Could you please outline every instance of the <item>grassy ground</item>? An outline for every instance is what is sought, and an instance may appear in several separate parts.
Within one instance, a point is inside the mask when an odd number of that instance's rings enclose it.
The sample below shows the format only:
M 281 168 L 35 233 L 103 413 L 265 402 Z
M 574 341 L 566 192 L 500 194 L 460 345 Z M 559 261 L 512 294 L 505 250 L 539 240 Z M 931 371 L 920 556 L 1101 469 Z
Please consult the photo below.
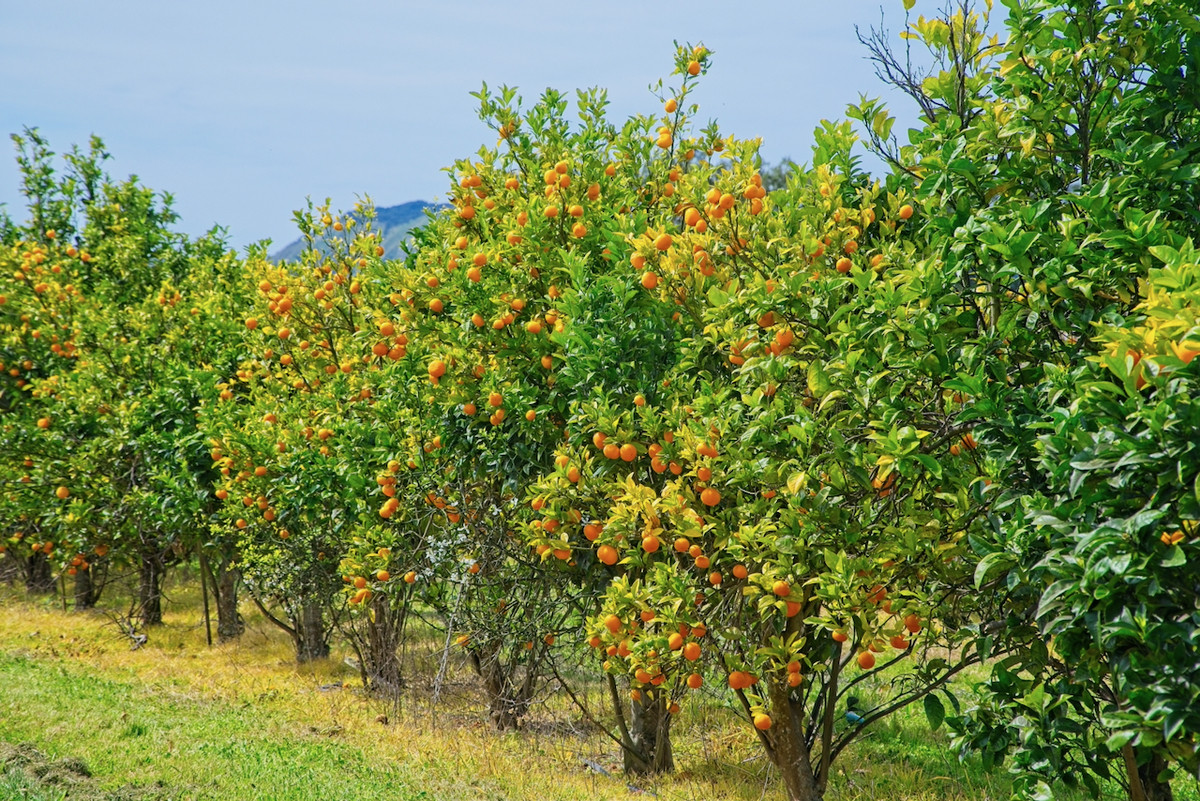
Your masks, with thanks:
M 454 662 L 437 706 L 432 705 L 431 683 L 439 660 L 432 641 L 409 652 L 410 688 L 396 704 L 366 697 L 340 654 L 320 665 L 297 668 L 289 639 L 246 608 L 248 630 L 237 643 L 207 648 L 194 587 L 174 588 L 163 627 L 152 630 L 147 646 L 133 651 L 104 614 L 67 614 L 51 599 L 31 600 L 10 591 L 0 599 L 0 745 L 19 744 L 22 758 L 6 759 L 0 751 L 0 798 L 57 799 L 330 799 L 625 799 L 636 795 L 619 774 L 619 751 L 556 697 L 538 706 L 523 732 L 500 734 L 490 730 L 472 675 Z M 972 763 L 960 763 L 940 736 L 929 732 L 918 708 L 883 723 L 840 759 L 828 798 L 832 801 L 863 801 L 880 798 L 919 801 L 1004 799 L 1010 794 L 1003 776 L 986 776 Z M 678 770 L 674 775 L 638 782 L 637 792 L 673 800 L 782 798 L 782 791 L 751 734 L 713 696 L 710 703 L 687 704 L 673 731 Z M 607 769 L 609 777 L 586 766 L 585 761 Z M 604 708 L 598 693 L 593 707 Z

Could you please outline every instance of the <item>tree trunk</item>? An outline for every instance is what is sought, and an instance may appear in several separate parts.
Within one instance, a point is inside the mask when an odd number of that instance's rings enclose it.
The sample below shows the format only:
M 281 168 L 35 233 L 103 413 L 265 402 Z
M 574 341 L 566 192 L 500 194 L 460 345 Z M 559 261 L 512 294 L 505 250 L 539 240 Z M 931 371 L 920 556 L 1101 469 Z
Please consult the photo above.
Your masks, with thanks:
M 74 611 L 83 611 L 93 609 L 97 600 L 90 569 L 78 569 L 74 578 Z
M 330 651 L 326 635 L 323 610 L 318 602 L 306 600 L 302 604 L 299 617 L 295 622 L 295 639 L 298 663 L 303 663 L 328 658 Z
M 238 611 L 237 587 L 240 580 L 240 571 L 229 567 L 227 562 L 223 562 L 217 568 L 214 585 L 218 622 L 217 626 L 218 642 L 225 642 L 239 637 L 245 630 L 244 622 Z
M 1147 764 L 1138 766 L 1137 771 L 1144 795 L 1145 801 L 1173 801 L 1173 792 L 1169 782 L 1159 780 L 1158 775 L 1168 767 L 1162 756 L 1156 753 Z
M 139 603 L 138 616 L 144 626 L 160 625 L 162 620 L 161 588 L 165 567 L 161 553 L 155 551 L 147 550 L 142 552 L 139 567 Z
M 365 663 L 364 667 L 370 690 L 374 692 L 398 693 L 401 685 L 401 668 L 397 650 L 402 634 L 403 614 L 392 611 L 389 598 L 380 592 L 372 600 L 372 614 L 367 621 L 367 647 L 362 653 Z
M 25 582 L 27 591 L 41 594 L 55 592 L 56 586 L 49 561 L 46 555 L 40 552 L 36 552 L 31 554 L 26 563 L 25 576 Z
M 537 668 L 529 668 L 520 684 L 515 682 L 516 670 L 513 666 L 505 666 L 502 659 L 501 648 L 498 643 L 489 643 L 484 649 L 473 645 L 470 654 L 475 672 L 482 678 L 490 717 L 498 730 L 505 731 L 518 728 L 521 720 L 527 712 L 532 698 L 533 680 Z
M 640 699 L 632 702 L 628 746 L 624 750 L 623 768 L 626 773 L 637 775 L 668 772 L 674 769 L 673 754 L 669 733 L 671 717 L 667 709 L 667 695 L 657 690 L 644 690 Z
M 768 689 L 773 716 L 772 725 L 765 738 L 769 745 L 768 752 L 781 775 L 789 801 L 820 801 L 823 795 L 814 772 L 810 754 L 805 742 L 803 723 L 790 701 L 787 685 L 781 681 L 772 681 Z
M 20 576 L 20 568 L 17 557 L 10 551 L 4 553 L 0 553 L 0 581 L 10 584 L 14 583 Z

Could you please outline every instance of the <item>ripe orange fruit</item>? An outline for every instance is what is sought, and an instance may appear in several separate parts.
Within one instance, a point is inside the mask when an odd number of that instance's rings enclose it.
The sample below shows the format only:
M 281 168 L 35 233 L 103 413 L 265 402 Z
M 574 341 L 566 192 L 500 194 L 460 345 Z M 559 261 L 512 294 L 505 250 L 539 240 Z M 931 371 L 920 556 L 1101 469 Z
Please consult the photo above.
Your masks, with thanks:
M 656 238 L 654 242 L 655 248 L 659 251 L 666 251 L 673 245 L 673 239 L 669 233 L 663 233 Z
M 918 633 L 921 629 L 921 625 L 919 617 L 915 613 L 907 615 L 904 619 L 904 624 L 908 632 L 912 634 Z
M 593 436 L 592 440 L 595 447 L 599 449 L 603 449 L 607 436 L 607 435 L 601 432 L 596 432 Z
M 661 544 L 659 539 L 655 536 L 652 535 L 642 538 L 642 547 L 645 552 L 650 553 L 654 553 L 658 551 Z
M 734 671 L 729 674 L 728 680 L 728 684 L 731 689 L 737 690 L 749 687 L 751 683 L 749 674 L 742 671 Z
M 55 495 L 60 499 L 67 499 L 70 495 L 70 491 L 68 487 L 64 486 L 61 486 L 57 488 Z
M 474 403 L 465 403 L 462 408 L 464 415 L 469 416 L 475 416 L 477 409 Z
M 614 614 L 610 614 L 603 620 L 606 627 L 612 634 L 616 634 L 621 629 L 622 625 L 620 618 Z
M 791 588 L 789 582 L 782 580 L 778 580 L 772 585 L 772 590 L 775 595 L 781 597 L 788 597 L 791 593 Z
M 246 329 L 252 330 L 256 329 L 258 325 L 257 319 L 253 318 L 249 318 L 245 320 Z
M 864 670 L 869 670 L 874 667 L 876 663 L 876 659 L 874 655 L 871 651 L 867 650 L 860 653 L 857 658 L 857 662 L 860 668 Z
M 410 584 L 415 583 L 416 579 L 416 571 L 410 571 L 405 574 L 404 579 L 405 582 Z
M 387 582 L 390 578 L 390 573 L 386 570 L 382 570 L 377 571 L 376 576 L 377 580 L 381 582 Z
M 703 504 L 710 507 L 715 506 L 720 503 L 721 495 L 716 489 L 710 487 L 703 490 L 700 495 L 700 499 Z
M 668 645 L 671 651 L 679 650 L 683 647 L 684 643 L 683 635 L 676 633 L 671 634 L 668 640 Z
M 692 689 L 699 689 L 703 683 L 703 677 L 697 673 L 691 673 L 686 680 L 687 686 Z
M 611 460 L 617 460 L 620 456 L 620 447 L 614 443 L 605 443 L 603 447 L 603 453 L 605 457 Z
M 658 286 L 659 280 L 658 276 L 652 272 L 645 272 L 641 280 L 641 285 L 648 290 L 653 290 Z
M 734 566 L 732 570 L 733 576 L 738 579 L 745 579 L 748 575 L 748 571 L 745 565 L 739 563 Z
M 837 271 L 844 274 L 849 272 L 852 266 L 851 260 L 847 257 L 840 257 L 836 263 L 836 267 Z
M 901 220 L 908 220 L 913 216 L 914 210 L 912 206 L 908 204 L 903 204 L 898 211 L 898 215 Z
M 674 113 L 678 106 L 676 98 L 671 98 L 666 101 L 665 106 L 664 106 L 666 113 Z
M 692 59 L 687 66 L 687 71 L 689 75 L 694 76 L 698 75 L 700 71 L 701 67 L 700 62 Z
M 603 564 L 611 566 L 617 563 L 619 554 L 613 546 L 609 545 L 601 545 L 597 550 L 597 557 Z
M 438 378 L 446 374 L 446 364 L 441 360 L 433 360 L 428 367 L 428 372 L 431 377 Z
M 699 659 L 701 652 L 699 644 L 694 642 L 688 642 L 683 648 L 683 656 L 688 661 L 695 661 Z
M 637 451 L 635 445 L 628 443 L 626 443 L 619 447 L 619 455 L 622 460 L 626 462 L 630 462 L 634 461 L 637 455 Z
M 903 635 L 897 634 L 890 639 L 890 643 L 893 648 L 897 650 L 907 650 L 909 646 L 909 642 Z
M 769 730 L 771 728 L 772 722 L 771 718 L 765 714 L 757 714 L 753 716 L 753 723 L 756 729 L 763 731 Z

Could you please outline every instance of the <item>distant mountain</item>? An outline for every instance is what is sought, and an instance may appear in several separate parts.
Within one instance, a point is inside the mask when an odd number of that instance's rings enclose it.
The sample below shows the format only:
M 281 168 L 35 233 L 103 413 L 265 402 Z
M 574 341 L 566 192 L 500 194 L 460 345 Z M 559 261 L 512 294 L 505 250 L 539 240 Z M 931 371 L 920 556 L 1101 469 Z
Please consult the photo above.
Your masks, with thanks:
M 374 228 L 382 233 L 385 252 L 390 257 L 397 255 L 400 251 L 400 246 L 408 237 L 410 232 L 424 223 L 427 219 L 426 210 L 436 211 L 446 208 L 446 204 L 435 204 L 424 201 L 414 201 L 390 207 L 377 207 Z M 271 258 L 276 261 L 298 261 L 305 248 L 304 240 L 299 238 L 274 253 Z

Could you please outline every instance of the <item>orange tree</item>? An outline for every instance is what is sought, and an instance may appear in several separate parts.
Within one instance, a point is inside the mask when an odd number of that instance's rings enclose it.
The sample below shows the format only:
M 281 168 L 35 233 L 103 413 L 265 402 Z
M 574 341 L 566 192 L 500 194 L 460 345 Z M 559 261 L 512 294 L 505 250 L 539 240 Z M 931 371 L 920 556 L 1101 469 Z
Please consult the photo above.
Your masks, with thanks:
M 69 301 L 74 292 L 73 269 L 86 256 L 73 244 L 78 202 L 75 190 L 94 193 L 98 182 L 59 180 L 54 171 L 53 154 L 38 131 L 28 131 L 14 138 L 19 150 L 18 162 L 30 218 L 24 226 L 6 218 L 0 233 L 4 245 L 0 273 L 0 417 L 0 466 L 4 497 L 4 554 L 11 565 L 16 561 L 29 589 L 47 591 L 54 588 L 50 557 L 55 551 L 58 527 L 45 525 L 45 510 L 59 507 L 71 493 L 61 465 L 66 453 L 61 419 L 54 404 L 53 388 L 59 374 L 70 370 L 77 355 L 76 331 Z M 95 165 L 104 158 L 96 142 L 89 156 L 72 155 Z
M 89 154 L 71 153 L 66 176 L 54 178 L 52 155 L 36 131 L 19 140 L 32 217 L 29 242 L 17 248 L 22 263 L 8 276 L 13 280 L 4 305 L 12 310 L 9 345 L 45 342 L 44 352 L 27 355 L 30 377 L 15 377 L 31 400 L 42 406 L 36 422 L 6 424 L 6 434 L 16 436 L 5 453 L 18 453 L 21 491 L 11 498 L 21 520 L 45 534 L 39 550 L 76 579 L 76 603 L 83 608 L 94 602 L 101 583 L 92 581 L 91 563 L 115 559 L 138 566 L 138 611 L 146 624 L 161 620 L 160 587 L 165 566 L 189 547 L 189 537 L 208 514 L 195 500 L 204 469 L 202 444 L 195 433 L 194 408 L 210 379 L 191 359 L 221 352 L 223 337 L 193 305 L 233 265 L 215 236 L 192 241 L 167 229 L 174 219 L 169 197 L 160 197 L 131 180 L 115 184 L 102 172 L 103 146 L 94 139 Z M 21 431 L 36 431 L 40 436 L 23 443 Z
M 390 561 L 375 563 L 371 575 L 339 575 L 339 564 L 351 543 L 364 543 L 363 525 L 380 519 L 368 506 L 367 485 L 377 483 L 377 474 L 396 475 L 398 464 L 389 456 L 391 445 L 372 409 L 380 360 L 399 358 L 404 349 L 392 337 L 381 355 L 373 352 L 378 334 L 370 267 L 382 254 L 364 214 L 344 216 L 335 222 L 326 207 L 296 214 L 302 231 L 311 244 L 298 264 L 271 264 L 260 251 L 251 253 L 244 282 L 254 287 L 255 299 L 238 310 L 246 345 L 236 370 L 223 377 L 215 403 L 206 408 L 203 426 L 210 439 L 210 458 L 221 474 L 212 491 L 223 504 L 218 536 L 236 543 L 238 564 L 255 598 L 271 619 L 294 637 L 299 661 L 326 657 L 334 624 L 372 597 L 366 581 L 403 585 L 391 580 Z M 395 650 L 402 624 L 393 617 L 403 609 L 404 590 L 380 594 L 365 620 L 372 631 L 364 640 L 377 646 L 363 654 L 364 675 L 371 683 L 395 685 L 399 681 Z M 394 495 L 395 481 L 378 481 Z M 397 548 L 398 558 L 412 558 Z M 379 629 L 389 633 L 379 641 Z
M 960 331 L 953 294 L 940 287 L 935 264 L 915 260 L 905 232 L 914 207 L 855 173 L 845 128 L 831 128 L 821 136 L 817 165 L 777 198 L 768 198 L 755 171 L 756 143 L 722 139 L 713 127 L 689 137 L 686 92 L 709 59 L 704 50 L 681 48 L 676 59 L 684 85 L 664 102 L 665 121 L 637 117 L 618 133 L 604 125 L 593 95 L 581 94 L 582 129 L 568 133 L 555 93 L 522 117 L 507 89 L 498 100 L 483 92 L 484 114 L 499 131 L 502 151 L 482 150 L 480 163 L 461 163 L 455 210 L 424 238 L 411 266 L 421 274 L 406 295 L 433 387 L 432 397 L 480 438 L 501 439 L 483 466 L 518 478 L 520 468 L 554 457 L 553 468 L 523 491 L 535 515 L 520 528 L 567 591 L 583 599 L 600 587 L 606 594 L 586 633 L 606 651 L 608 675 L 632 680 L 634 726 L 619 718 L 629 767 L 656 770 L 670 765 L 668 711 L 683 687 L 704 681 L 695 667 L 701 635 L 785 775 L 792 795 L 809 798 L 823 789 L 832 760 L 860 730 L 834 728 L 839 701 L 848 691 L 877 684 L 873 649 L 892 643 L 898 658 L 927 655 L 918 671 L 864 717 L 869 722 L 929 693 L 982 653 L 953 647 L 949 661 L 934 646 L 955 646 L 977 611 L 965 591 L 973 569 L 962 541 L 984 505 L 976 439 L 953 420 L 963 400 L 943 390 L 950 373 L 946 350 Z M 548 416 L 551 425 L 532 459 L 517 462 Z M 853 659 L 864 672 L 841 680 L 841 669 Z M 936 720 L 943 706 L 932 697 L 925 706 Z M 721 152 L 728 164 L 698 157 Z M 467 471 L 481 462 L 468 450 Z
M 852 165 L 848 128 L 832 126 L 818 132 L 814 167 L 796 172 L 788 188 L 761 199 L 749 169 L 731 170 L 707 184 L 680 187 L 699 213 L 682 217 L 673 248 L 659 255 L 666 303 L 686 291 L 685 311 L 704 323 L 683 345 L 684 355 L 656 414 L 644 414 L 640 434 L 652 473 L 671 476 L 662 489 L 633 481 L 596 488 L 603 530 L 595 543 L 626 563 L 656 562 L 640 585 L 617 581 L 590 629 L 611 655 L 608 669 L 632 673 L 638 682 L 671 671 L 686 674 L 689 687 L 703 683 L 700 661 L 724 679 L 783 778 L 790 798 L 809 799 L 823 794 L 833 761 L 870 723 L 920 698 L 934 723 L 944 711 L 934 691 L 984 652 L 973 646 L 977 623 L 993 614 L 969 593 L 974 564 L 964 538 L 981 524 L 987 466 L 975 456 L 975 436 L 955 420 L 963 400 L 946 389 L 954 374 L 949 352 L 963 336 L 956 296 L 939 281 L 938 265 L 918 259 L 907 229 L 915 210 L 908 198 L 871 182 Z M 885 684 L 880 675 L 902 660 L 914 663 L 907 675 Z M 730 145 L 743 150 L 742 164 L 750 163 L 754 144 Z M 659 551 L 644 546 L 648 537 L 663 543 Z
M 684 80 L 665 102 L 665 118 L 639 117 L 618 128 L 606 119 L 604 94 L 595 90 L 578 95 L 579 125 L 573 128 L 566 118 L 567 98 L 552 90 L 526 109 L 511 89 L 479 92 L 482 118 L 500 135 L 497 145 L 455 165 L 452 206 L 418 234 L 415 251 L 391 280 L 402 300 L 399 323 L 408 338 L 407 350 L 423 364 L 426 407 L 435 415 L 438 450 L 413 458 L 438 462 L 443 480 L 435 499 L 454 510 L 463 553 L 479 571 L 463 575 L 460 590 L 447 599 L 466 648 L 493 691 L 491 701 L 498 722 L 509 718 L 498 706 L 519 710 L 528 702 L 532 676 L 564 622 L 594 609 L 595 594 L 609 574 L 572 541 L 583 529 L 583 510 L 535 482 L 552 473 L 578 482 L 583 463 L 564 464 L 585 437 L 570 421 L 581 403 L 633 403 L 635 396 L 651 392 L 678 357 L 674 307 L 652 301 L 643 289 L 657 278 L 633 267 L 631 240 L 644 238 L 650 248 L 677 216 L 676 184 L 712 143 L 675 141 L 688 119 L 687 96 L 708 57 L 703 49 L 680 48 L 677 67 Z M 640 770 L 666 765 L 655 761 L 653 747 L 634 746 L 629 736 L 619 738 Z M 406 364 L 393 365 L 397 381 L 407 380 Z M 518 530 L 526 534 L 519 546 L 509 535 Z
M 945 713 L 932 692 L 985 651 L 961 645 L 986 609 L 968 591 L 974 567 L 964 539 L 983 511 L 986 466 L 976 455 L 977 440 L 955 420 L 966 399 L 945 388 L 953 373 L 948 353 L 962 338 L 960 298 L 939 280 L 939 264 L 918 258 L 907 231 L 915 208 L 904 195 L 873 184 L 854 167 L 847 128 L 831 126 L 819 135 L 816 167 L 797 175 L 789 189 L 768 198 L 755 171 L 756 143 L 724 139 L 712 128 L 688 138 L 680 99 L 689 83 L 665 100 L 666 126 L 635 118 L 615 138 L 587 141 L 591 112 L 577 138 L 587 151 L 528 152 L 553 132 L 542 105 L 521 119 L 508 92 L 488 109 L 515 160 L 508 176 L 496 175 L 497 153 L 484 149 L 478 165 L 459 164 L 464 190 L 436 240 L 424 241 L 415 264 L 431 272 L 409 298 L 416 318 L 429 323 L 428 368 L 442 404 L 466 417 L 496 409 L 473 428 L 490 435 L 514 408 L 534 427 L 549 413 L 566 421 L 552 469 L 525 490 L 535 515 L 521 530 L 549 566 L 559 563 L 563 588 L 604 586 L 605 596 L 587 630 L 610 675 L 630 678 L 637 712 L 669 710 L 684 687 L 702 684 L 701 658 L 725 677 L 797 799 L 822 793 L 833 758 L 863 729 L 837 725 L 848 695 L 872 696 L 867 724 L 922 697 L 935 722 Z M 644 731 L 620 738 L 645 769 L 669 766 L 669 748 L 652 755 L 635 743 L 655 740 Z M 904 658 L 918 666 L 885 692 L 878 674 Z M 681 49 L 677 69 L 687 77 L 703 71 L 708 54 Z M 543 192 L 511 198 L 530 176 L 542 179 Z M 531 426 L 519 421 L 505 444 L 514 452 Z M 652 732 L 666 735 L 669 716 L 650 714 Z M 571 378 L 571 394 L 533 388 Z M 720 151 L 727 164 L 694 158 Z M 505 354 L 502 371 L 486 357 Z M 558 374 L 541 379 L 537 364 Z
M 1067 1 L 1009 3 L 1004 45 L 983 37 L 983 16 L 964 10 L 947 18 L 922 18 L 906 33 L 932 49 L 948 68 L 927 81 L 903 80 L 926 114 L 908 146 L 886 138 L 890 123 L 876 103 L 859 109 L 877 142 L 910 183 L 922 213 L 924 247 L 965 300 L 962 321 L 974 331 L 957 355 L 955 389 L 971 399 L 960 419 L 973 421 L 983 458 L 995 466 L 993 524 L 972 542 L 982 559 L 977 578 L 981 592 L 1007 594 L 1009 613 L 997 632 L 1020 657 L 997 664 L 970 712 L 957 721 L 964 745 L 979 748 L 989 765 L 1010 757 L 1020 795 L 1048 796 L 1052 781 L 1083 782 L 1096 794 L 1099 778 L 1113 778 L 1134 798 L 1168 798 L 1173 769 L 1196 770 L 1191 672 L 1196 662 L 1189 526 L 1197 508 L 1187 488 L 1196 476 L 1187 436 L 1195 320 L 1191 244 L 1200 216 L 1200 176 L 1194 166 L 1200 113 L 1195 87 L 1197 40 L 1194 12 L 1153 3 L 1103 4 Z

